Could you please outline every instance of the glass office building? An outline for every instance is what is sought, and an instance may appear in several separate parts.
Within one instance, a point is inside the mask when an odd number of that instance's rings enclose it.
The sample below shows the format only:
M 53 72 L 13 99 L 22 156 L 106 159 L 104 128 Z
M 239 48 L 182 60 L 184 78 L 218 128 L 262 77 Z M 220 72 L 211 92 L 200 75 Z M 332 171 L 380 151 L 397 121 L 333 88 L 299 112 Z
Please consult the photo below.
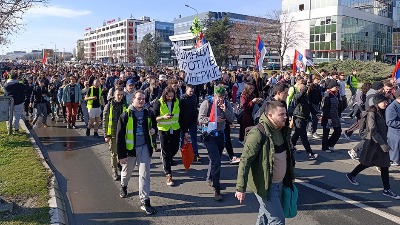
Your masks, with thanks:
M 172 43 L 169 39 L 169 35 L 170 36 L 174 34 L 174 23 L 157 21 L 150 21 L 152 22 L 145 23 L 137 26 L 137 37 L 138 43 L 141 43 L 143 39 L 146 34 L 152 34 L 154 38 L 154 36 L 161 38 L 162 42 L 161 43 L 161 64 L 167 64 L 167 65 L 171 63 L 171 56 L 172 52 L 171 51 Z
M 305 0 L 283 0 L 283 10 L 291 14 L 304 30 L 307 30 L 306 35 L 309 38 L 303 46 L 311 51 L 314 62 L 330 61 L 347 59 L 370 60 L 383 57 L 387 53 L 392 52 L 393 18 L 393 0 L 387 0 Z

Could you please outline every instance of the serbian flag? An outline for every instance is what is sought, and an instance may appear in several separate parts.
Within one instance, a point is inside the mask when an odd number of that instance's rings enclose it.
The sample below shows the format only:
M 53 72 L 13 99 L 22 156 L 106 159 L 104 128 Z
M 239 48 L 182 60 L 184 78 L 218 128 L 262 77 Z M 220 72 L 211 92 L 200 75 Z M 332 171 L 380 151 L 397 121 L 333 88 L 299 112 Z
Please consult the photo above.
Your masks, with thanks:
M 395 83 L 400 83 L 400 60 L 399 60 L 396 65 L 392 74 L 392 80 L 395 81 L 397 82 Z
M 45 66 L 43 65 L 47 63 L 47 60 L 46 51 L 43 51 L 43 55 L 42 62 L 43 66 Z
M 217 115 L 217 102 L 213 97 L 212 107 L 210 113 L 209 121 L 207 129 L 207 132 L 210 133 L 212 131 L 217 129 L 218 116 Z
M 255 63 L 255 68 L 259 70 L 260 71 L 262 69 L 263 63 L 264 58 L 266 53 L 266 49 L 259 35 L 258 35 L 255 48 L 256 48 Z
M 196 44 L 195 48 L 198 48 L 205 44 L 206 42 L 205 38 L 202 32 L 200 32 L 199 38 Z
M 293 63 L 292 74 L 295 74 L 297 70 L 298 71 L 305 71 L 305 65 L 303 61 L 303 56 L 299 51 L 295 50 L 294 62 Z

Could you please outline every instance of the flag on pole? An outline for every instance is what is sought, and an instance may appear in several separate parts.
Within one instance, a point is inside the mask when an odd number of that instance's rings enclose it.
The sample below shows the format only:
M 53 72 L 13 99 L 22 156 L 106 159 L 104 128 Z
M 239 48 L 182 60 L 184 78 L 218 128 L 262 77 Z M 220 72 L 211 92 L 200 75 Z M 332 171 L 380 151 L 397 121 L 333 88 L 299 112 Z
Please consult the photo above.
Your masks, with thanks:
M 262 69 L 263 63 L 264 58 L 266 53 L 267 52 L 265 47 L 259 35 L 258 35 L 255 48 L 256 48 L 255 63 L 255 68 L 259 70 L 260 71 Z
M 46 66 L 44 65 L 48 62 L 47 61 L 46 51 L 43 51 L 43 55 L 42 62 L 44 68 Z
M 298 71 L 305 71 L 305 65 L 303 61 L 304 59 L 303 55 L 299 52 L 300 51 L 295 50 L 294 61 L 293 63 L 292 74 L 295 74 L 297 70 Z
M 198 19 L 198 17 L 195 17 L 192 23 L 192 26 L 190 28 L 191 33 L 195 36 L 197 36 L 202 30 L 200 23 Z
M 400 83 L 400 60 L 399 60 L 396 65 L 392 74 L 392 80 L 395 81 L 397 82 L 395 83 Z
M 196 44 L 195 48 L 198 48 L 205 44 L 206 42 L 205 38 L 202 32 L 200 32 L 199 38 Z

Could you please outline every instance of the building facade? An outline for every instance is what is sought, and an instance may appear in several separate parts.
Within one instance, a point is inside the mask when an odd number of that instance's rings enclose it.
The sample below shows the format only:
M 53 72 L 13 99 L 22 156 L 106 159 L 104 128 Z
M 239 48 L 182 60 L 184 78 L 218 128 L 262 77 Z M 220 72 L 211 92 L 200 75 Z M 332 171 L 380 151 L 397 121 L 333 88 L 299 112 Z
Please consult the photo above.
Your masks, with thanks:
M 227 15 L 231 24 L 232 24 L 231 29 L 238 29 L 238 32 L 230 32 L 231 36 L 231 40 L 230 45 L 234 46 L 236 49 L 234 56 L 230 56 L 228 66 L 248 66 L 254 64 L 255 52 L 255 45 L 257 37 L 257 33 L 260 34 L 269 53 L 265 60 L 264 64 L 268 64 L 268 62 L 279 64 L 280 59 L 276 52 L 269 50 L 269 46 L 274 43 L 267 43 L 267 38 L 270 33 L 269 25 L 274 23 L 264 18 L 245 15 L 227 12 L 217 12 L 207 11 L 194 15 L 176 18 L 174 20 L 174 35 L 170 36 L 170 40 L 178 45 L 183 49 L 188 50 L 193 48 L 196 44 L 197 40 L 190 31 L 190 28 L 195 17 L 197 17 L 202 27 L 206 20 L 211 19 L 212 21 L 221 20 Z M 239 40 L 246 40 L 246 44 L 244 42 Z M 204 32 L 207 28 L 203 27 Z M 240 32 L 239 30 L 243 31 L 245 32 Z
M 133 63 L 138 55 L 137 40 L 137 26 L 150 21 L 150 17 L 142 17 L 139 19 L 135 19 L 115 20 L 105 21 L 102 26 L 95 29 L 87 28 L 84 34 L 84 57 L 85 61 L 109 63 L 119 63 L 126 62 Z
M 157 21 L 151 21 L 137 26 L 137 42 L 139 43 L 139 47 L 145 35 L 150 34 L 154 37 L 159 38 L 161 42 L 160 44 L 161 50 L 161 59 L 160 63 L 164 65 L 169 65 L 171 62 L 171 51 L 172 43 L 169 38 L 171 36 L 174 34 L 174 23 Z
M 393 13 L 393 0 L 286 0 L 282 0 L 282 11 L 287 13 L 297 25 L 298 29 L 304 32 L 304 37 L 306 37 L 296 49 L 302 52 L 310 51 L 314 62 L 324 62 L 349 59 L 360 60 L 367 60 L 382 59 L 384 55 L 392 51 Z M 288 49 L 284 57 L 286 61 L 293 62 L 294 54 L 294 49 Z

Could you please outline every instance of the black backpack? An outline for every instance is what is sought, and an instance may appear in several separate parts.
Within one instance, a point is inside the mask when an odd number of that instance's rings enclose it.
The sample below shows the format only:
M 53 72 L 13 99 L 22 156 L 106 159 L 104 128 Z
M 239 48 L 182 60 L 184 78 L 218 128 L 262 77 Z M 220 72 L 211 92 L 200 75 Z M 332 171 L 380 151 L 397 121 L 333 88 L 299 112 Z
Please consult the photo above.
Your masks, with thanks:
M 346 81 L 346 85 L 350 86 L 351 84 L 351 82 L 352 78 L 351 80 L 352 76 L 350 74 L 348 77 L 347 75 Z
M 258 129 L 264 137 L 267 136 L 264 126 L 260 123 L 256 124 L 258 125 L 252 126 L 245 128 L 245 135 L 244 140 L 245 142 L 249 133 L 252 129 Z

